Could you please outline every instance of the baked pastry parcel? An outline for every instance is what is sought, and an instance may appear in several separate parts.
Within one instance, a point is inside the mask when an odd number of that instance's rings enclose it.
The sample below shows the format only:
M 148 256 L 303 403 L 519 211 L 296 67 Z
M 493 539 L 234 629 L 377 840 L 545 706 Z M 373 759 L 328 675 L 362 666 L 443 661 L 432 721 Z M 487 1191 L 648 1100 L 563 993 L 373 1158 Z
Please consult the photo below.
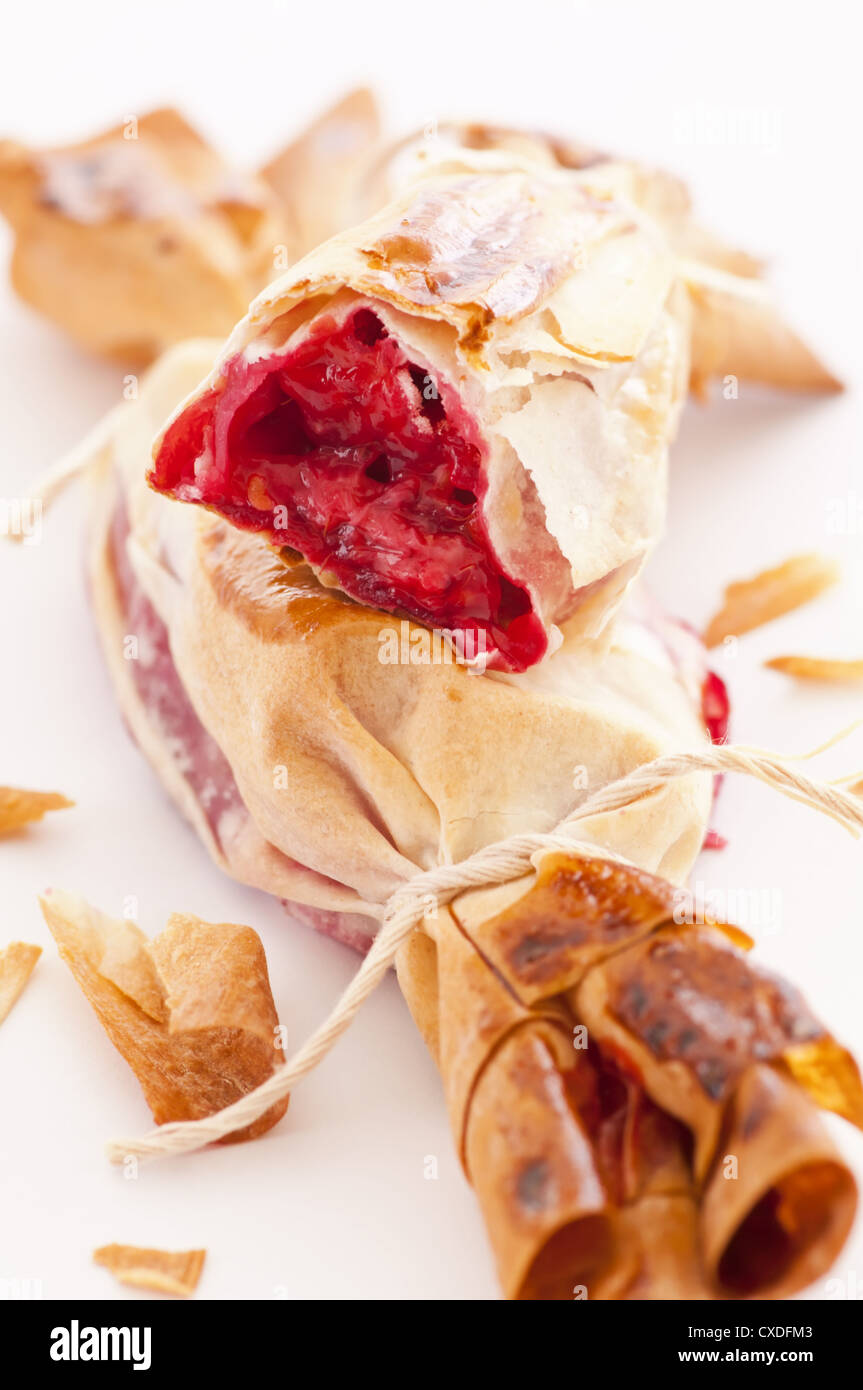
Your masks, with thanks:
M 775 1297 L 793 1293 L 826 1270 L 842 1245 L 855 1211 L 855 1182 L 817 1115 L 819 1105 L 861 1124 L 863 1101 L 856 1064 L 788 985 L 749 962 L 747 937 L 727 924 L 693 925 L 681 885 L 702 843 L 712 795 L 709 777 L 694 773 L 619 811 L 583 819 L 581 847 L 537 856 L 534 870 L 515 883 L 464 893 L 447 909 L 433 906 L 396 961 L 402 990 L 441 1071 L 456 1147 L 483 1211 L 505 1296 L 519 1299 Z M 392 620 L 322 586 L 302 562 L 208 514 L 157 495 L 143 485 L 143 461 L 153 423 L 195 377 L 213 345 L 191 343 L 159 364 L 117 421 L 96 480 L 89 572 L 100 636 L 124 718 L 170 793 L 223 869 L 289 902 L 293 915 L 360 949 L 367 945 L 387 896 L 419 869 L 455 860 L 521 829 L 548 830 L 588 793 L 665 750 L 705 741 L 703 653 L 676 624 L 622 620 L 599 642 L 569 641 L 541 666 L 521 675 L 478 671 L 423 647 L 424 628 L 398 623 L 399 659 L 388 661 Z
M 506 150 L 478 151 L 454 145 L 450 159 L 409 165 L 373 187 L 396 194 L 383 210 L 313 250 L 264 291 L 232 333 L 210 374 L 167 426 L 156 448 L 150 483 L 170 496 L 211 508 L 235 525 L 300 553 L 321 581 L 368 605 L 456 634 L 466 654 L 494 669 L 523 672 L 556 648 L 563 622 L 584 638 L 597 636 L 638 572 L 663 523 L 668 450 L 689 378 L 691 343 L 698 341 L 699 378 L 730 367 L 723 348 L 707 366 L 709 328 L 692 314 L 709 294 L 752 306 L 752 281 L 692 257 L 688 221 L 660 177 L 608 162 L 578 170 Z M 775 333 L 760 348 L 775 361 Z M 760 350 L 744 333 L 750 357 Z
M 687 337 L 672 255 L 660 234 L 625 205 L 599 200 L 568 176 L 516 171 L 429 179 L 362 225 L 318 247 L 269 288 L 235 330 L 205 384 L 168 427 L 157 450 L 150 481 L 163 492 L 213 508 L 237 525 L 299 551 L 322 579 L 364 603 L 463 634 L 467 653 L 499 669 L 524 670 L 546 654 L 561 620 L 576 618 L 584 635 L 594 635 L 638 568 L 662 522 L 667 451 L 686 381 Z
M 475 168 L 540 167 L 577 171 L 600 196 L 625 196 L 661 225 L 678 255 L 692 310 L 691 386 L 704 396 L 712 380 L 728 376 L 792 390 L 825 391 L 838 390 L 841 384 L 783 318 L 763 282 L 764 264 L 756 257 L 723 240 L 698 222 L 686 184 L 669 171 L 619 156 L 568 136 L 478 122 L 434 121 L 423 130 L 395 140 L 382 141 L 373 95 L 363 89 L 349 94 L 261 172 L 280 192 L 289 187 L 292 199 L 310 176 L 314 193 L 314 212 L 307 215 L 318 235 L 306 238 L 304 250 L 338 229 L 359 222 L 432 170 L 451 173 Z M 334 152 L 349 150 L 355 157 L 335 163 Z
M 0 209 L 16 234 L 10 272 L 16 293 L 89 350 L 130 364 L 147 363 L 170 345 L 196 334 L 226 334 L 253 295 L 273 275 L 275 248 L 284 240 L 283 221 L 277 198 L 263 180 L 232 168 L 176 110 L 159 109 L 126 122 L 78 145 L 39 151 L 12 141 L 0 141 Z
M 12 140 L 0 141 L 0 210 L 12 226 L 15 238 L 11 272 L 16 293 L 89 350 L 133 365 L 148 363 L 170 345 L 196 335 L 227 335 L 254 295 L 285 265 L 348 223 L 343 200 L 368 164 L 380 134 L 377 107 L 372 93 L 360 88 L 336 102 L 256 175 L 230 165 L 177 110 L 166 108 L 126 118 L 123 123 L 79 144 L 53 149 L 34 149 Z
M 698 643 L 672 624 L 681 651 L 656 623 L 628 622 L 594 643 L 568 641 L 547 662 L 519 676 L 480 672 L 432 631 L 359 604 L 318 582 L 306 563 L 204 511 L 166 499 L 145 486 L 144 472 L 152 430 L 213 350 L 211 344 L 189 344 L 159 362 L 118 421 L 106 456 L 113 466 L 96 494 L 100 523 L 92 528 L 91 583 L 104 642 L 129 726 L 154 758 L 211 849 L 233 872 L 308 909 L 357 917 L 357 932 L 367 938 L 388 896 L 419 869 L 466 857 L 481 845 L 522 829 L 550 830 L 586 792 L 674 746 L 708 739 L 699 706 L 707 669 Z M 618 846 L 675 879 L 685 875 L 701 843 L 711 800 L 710 778 L 696 776 L 671 785 L 654 801 L 615 821 L 627 841 Z M 125 659 L 124 638 L 136 636 L 137 660 Z M 618 831 L 604 819 L 601 832 L 615 841 Z

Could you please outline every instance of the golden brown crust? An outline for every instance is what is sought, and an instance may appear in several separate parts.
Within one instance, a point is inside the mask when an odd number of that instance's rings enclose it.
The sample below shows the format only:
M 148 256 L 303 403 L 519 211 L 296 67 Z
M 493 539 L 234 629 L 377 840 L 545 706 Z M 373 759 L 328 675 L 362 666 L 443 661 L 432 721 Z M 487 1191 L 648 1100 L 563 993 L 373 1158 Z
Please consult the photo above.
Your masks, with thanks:
M 806 1006 L 801 994 L 775 975 L 756 968 L 751 959 L 732 946 L 725 937 L 706 928 L 695 931 L 666 927 L 653 934 L 650 940 L 621 953 L 605 964 L 606 1006 L 617 1020 L 659 1062 L 678 1061 L 690 1068 L 710 1100 L 726 1101 L 751 1058 L 778 1059 L 789 1046 L 821 1040 L 827 1031 Z M 735 1020 L 735 1032 L 730 1037 L 727 1026 L 729 1014 Z
M 581 762 L 594 786 L 666 748 L 665 721 L 698 740 L 699 719 L 677 680 L 629 653 L 580 650 L 578 663 L 552 657 L 549 691 L 531 679 L 508 683 L 476 676 L 457 663 L 381 662 L 381 638 L 399 624 L 318 585 L 302 563 L 281 559 L 261 541 L 207 516 L 198 528 L 196 557 L 189 563 L 189 586 L 182 591 L 160 566 L 152 593 L 168 619 L 173 656 L 199 717 L 227 756 L 245 804 L 263 836 L 289 858 L 355 890 L 369 902 L 383 902 L 402 879 L 443 855 L 457 859 L 517 828 L 551 825 L 575 802 L 572 765 Z M 688 862 L 697 849 L 708 804 L 706 778 L 679 783 L 617 824 L 628 840 L 620 849 L 659 865 L 668 847 Z M 510 758 L 503 769 L 493 751 L 490 730 L 506 731 Z M 609 710 L 603 682 L 611 672 L 618 691 Z M 525 774 L 539 761 L 546 771 L 540 785 Z M 633 847 L 643 825 L 650 847 L 645 854 Z M 252 711 L 259 733 L 254 741 L 246 736 Z M 162 503 L 185 518 L 192 510 Z M 281 766 L 288 784 L 273 780 Z M 679 864 L 668 861 L 668 873 L 679 874 Z M 645 715 L 655 700 L 656 718 Z M 596 832 L 605 835 L 608 816 Z
M 695 1173 L 699 1179 L 705 1174 L 716 1148 L 727 1105 L 748 1068 L 763 1061 L 786 1067 L 786 1057 L 805 1047 L 815 1102 L 831 1104 L 856 1124 L 863 1116 L 863 1090 L 856 1065 L 808 1008 L 799 992 L 775 975 L 757 966 L 721 932 L 707 927 L 680 928 L 668 926 L 594 968 L 575 991 L 574 1006 L 600 1048 L 608 1048 L 656 1101 L 691 1129 L 695 1140 Z M 833 1087 L 818 1084 L 818 1074 L 825 1072 L 835 1079 Z M 807 1068 L 801 1064 L 797 1079 L 805 1083 Z
M 361 254 L 401 305 L 425 309 L 445 303 L 475 310 L 473 333 L 482 338 L 484 325 L 494 318 L 512 321 L 528 314 L 572 273 L 586 210 L 592 205 L 580 189 L 573 188 L 571 198 L 562 198 L 559 191 L 524 183 L 493 181 L 479 177 L 462 181 L 459 191 L 463 204 L 458 220 L 452 217 L 452 196 L 448 186 L 417 190 L 406 217 L 361 248 Z M 560 221 L 551 222 L 545 199 L 555 195 Z
M 422 1038 L 436 1063 L 440 1066 L 439 987 L 437 969 L 437 950 L 434 940 L 422 930 L 416 930 L 399 950 L 395 963 L 399 986 Z
M 229 1105 L 269 1077 L 280 1062 L 277 1015 L 272 999 L 263 948 L 252 928 L 227 924 L 212 925 L 182 914 L 173 914 L 164 932 L 151 943 L 132 923 L 112 921 L 67 894 L 52 892 L 40 899 L 44 917 L 65 960 L 114 1044 L 134 1071 L 157 1123 L 203 1118 Z M 237 1142 L 259 1136 L 279 1120 L 289 1105 L 286 1097 L 253 1123 L 220 1142 Z
M 511 1298 L 601 1298 L 706 1296 L 694 1249 L 694 1192 L 685 1131 L 615 1073 L 597 1074 L 595 1054 L 587 1052 L 562 997 L 548 996 L 531 1009 L 459 929 L 455 915 L 444 909 L 426 920 L 426 933 L 417 933 L 399 953 L 398 977 L 409 1006 L 440 1067 L 455 1141 L 483 1208 L 505 1293 Z M 657 1232 L 667 1211 L 662 1258 L 638 1237 L 639 1216 Z M 593 897 L 584 891 L 588 914 L 595 909 L 600 874 L 593 879 Z M 662 897 L 657 883 L 651 892 L 654 903 Z M 485 932 L 484 944 L 493 943 L 493 933 Z M 634 901 L 635 883 L 625 896 Z
M 525 883 L 525 895 L 498 914 L 484 920 L 472 931 L 467 924 L 476 915 L 463 897 L 455 909 L 478 948 L 482 950 L 522 998 L 532 1002 L 575 986 L 593 962 L 645 935 L 673 915 L 677 894 L 672 885 L 640 870 L 597 857 L 558 854 L 545 856 L 537 875 Z
M 853 1224 L 857 1198 L 854 1181 L 803 1091 L 769 1067 L 759 1064 L 748 1071 L 735 1095 L 720 1154 L 704 1192 L 699 1225 L 705 1264 L 716 1286 L 728 1297 L 782 1298 L 792 1295 L 821 1275 L 835 1260 Z
M 615 1256 L 614 1222 L 595 1163 L 589 1138 L 571 1105 L 562 1069 L 564 1039 L 558 1044 L 538 1025 L 519 1029 L 494 1053 L 476 1088 L 467 1129 L 467 1162 L 493 1245 L 504 1296 L 522 1299 L 570 1299 L 605 1271 Z
M 587 365 L 634 360 L 663 308 L 673 281 L 673 257 L 656 228 L 640 219 L 633 206 L 596 196 L 576 179 L 537 167 L 493 172 L 471 171 L 432 177 L 403 192 L 373 217 L 317 248 L 268 287 L 253 304 L 228 344 L 226 354 L 233 354 L 304 301 L 347 288 L 405 312 L 455 327 L 464 358 L 481 370 L 489 370 L 488 338 L 494 328 L 495 347 L 506 353 L 525 349 L 524 339 L 509 331 L 541 304 L 550 312 L 541 337 L 542 350 L 569 360 L 581 357 Z M 566 295 L 555 293 L 566 283 Z
M 708 1280 L 701 1262 L 698 1246 L 698 1206 L 694 1192 L 647 1195 L 623 1209 L 619 1214 L 617 1232 L 621 1256 L 604 1277 L 594 1281 L 591 1292 L 593 1300 L 640 1301 L 710 1300 L 716 1297 L 715 1289 Z
M 548 855 L 534 875 L 506 889 L 466 894 L 426 922 L 425 944 L 403 951 L 398 976 L 440 1066 L 454 1135 L 484 1212 L 505 1296 L 516 1298 L 680 1299 L 793 1293 L 826 1269 L 846 1237 L 856 1201 L 854 1182 L 817 1119 L 815 1105 L 831 1108 L 857 1123 L 863 1122 L 863 1090 L 855 1063 L 811 1013 L 796 990 L 752 963 L 729 928 L 676 927 L 667 921 L 673 902 L 671 887 L 624 863 L 596 864 L 576 853 Z M 593 948 L 575 973 L 582 983 L 558 993 L 573 971 L 548 974 L 545 995 L 498 968 L 538 938 L 568 921 Z M 496 911 L 483 917 L 481 902 L 494 902 Z
M 445 1089 L 452 1127 L 462 1161 L 466 1161 L 466 1118 L 469 1113 L 472 1095 L 484 1068 L 495 1052 L 515 1030 L 528 1024 L 535 1028 L 545 1021 L 551 1028 L 569 1027 L 565 1012 L 551 999 L 541 1008 L 530 1009 L 509 989 L 459 929 L 455 917 L 447 910 L 440 910 L 432 924 L 436 945 L 439 1044 L 438 1059 L 445 1082 Z
M 202 569 L 211 584 L 216 601 L 226 610 L 236 615 L 246 628 L 262 641 L 283 642 L 289 634 L 301 640 L 325 628 L 347 621 L 365 622 L 370 632 L 380 630 L 381 615 L 361 607 L 337 590 L 323 587 L 303 558 L 288 550 L 276 551 L 224 522 L 217 521 L 202 528 L 200 547 Z
M 370 171 L 363 189 L 367 210 L 392 196 L 403 182 L 416 182 L 439 171 L 458 172 L 474 167 L 561 170 L 571 171 L 582 185 L 600 196 L 626 199 L 660 226 L 680 263 L 682 277 L 689 288 L 693 326 L 691 388 L 699 397 L 707 396 L 711 380 L 728 376 L 793 390 L 836 391 L 842 385 L 781 318 L 759 280 L 764 268 L 760 260 L 724 242 L 694 220 L 690 195 L 682 182 L 667 171 L 604 155 L 582 144 L 541 133 L 485 125 L 446 123 L 405 139 L 384 152 Z

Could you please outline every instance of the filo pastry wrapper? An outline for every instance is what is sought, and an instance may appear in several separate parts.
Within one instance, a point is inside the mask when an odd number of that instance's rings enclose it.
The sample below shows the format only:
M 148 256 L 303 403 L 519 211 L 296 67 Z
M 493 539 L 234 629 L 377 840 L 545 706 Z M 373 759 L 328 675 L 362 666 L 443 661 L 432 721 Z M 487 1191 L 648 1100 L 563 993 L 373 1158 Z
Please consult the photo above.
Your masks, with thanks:
M 560 136 L 480 123 L 447 122 L 420 133 L 415 133 L 370 155 L 365 167 L 353 166 L 353 203 L 356 219 L 431 175 L 538 167 L 573 171 L 597 196 L 623 198 L 633 203 L 662 229 L 677 258 L 678 272 L 687 293 L 691 315 L 691 389 L 704 398 L 711 381 L 728 377 L 792 391 L 831 392 L 842 389 L 842 384 L 784 318 L 764 280 L 763 261 L 725 241 L 699 222 L 687 186 L 670 171 L 604 152 L 582 142 Z M 343 187 L 340 206 L 344 208 L 347 195 Z
M 90 581 L 102 642 L 128 726 L 212 854 L 229 872 L 315 914 L 316 924 L 361 946 L 370 939 L 388 896 L 419 870 L 464 858 L 480 847 L 520 830 L 550 830 L 591 791 L 667 750 L 707 740 L 700 707 L 700 653 L 692 669 L 667 657 L 666 644 L 642 623 L 627 623 L 600 642 L 569 642 L 538 669 L 520 676 L 480 673 L 419 627 L 366 608 L 319 584 L 305 564 L 201 511 L 158 496 L 143 484 L 149 440 L 164 415 L 206 366 L 211 344 L 191 344 L 170 354 L 142 382 L 140 397 L 121 413 L 103 460 L 91 534 Z M 625 812 L 585 821 L 584 833 L 678 882 L 685 877 L 702 843 L 711 800 L 711 777 L 699 774 L 678 781 Z M 125 660 L 123 639 L 137 634 L 137 660 Z
M 676 278 L 675 257 L 662 231 L 631 202 L 597 196 L 566 171 L 515 168 L 429 178 L 360 225 L 309 253 L 255 300 L 204 381 L 170 422 L 156 448 L 150 483 L 165 494 L 214 509 L 235 525 L 301 553 L 322 582 L 364 603 L 453 634 L 485 668 L 522 671 L 555 648 L 563 622 L 586 638 L 599 635 L 655 541 L 664 516 L 668 443 L 674 433 L 688 374 L 688 301 Z
M 455 1142 L 483 1210 L 505 1295 L 516 1298 L 671 1299 L 790 1296 L 827 1271 L 849 1233 L 856 1206 L 856 1184 L 816 1112 L 821 1105 L 863 1125 L 863 1091 L 855 1062 L 813 1015 L 797 991 L 747 958 L 748 939 L 733 927 L 686 925 L 679 891 L 634 866 L 583 853 L 537 855 L 535 872 L 514 884 L 469 892 L 426 919 L 425 929 L 402 948 L 397 965 L 402 990 L 442 1073 Z

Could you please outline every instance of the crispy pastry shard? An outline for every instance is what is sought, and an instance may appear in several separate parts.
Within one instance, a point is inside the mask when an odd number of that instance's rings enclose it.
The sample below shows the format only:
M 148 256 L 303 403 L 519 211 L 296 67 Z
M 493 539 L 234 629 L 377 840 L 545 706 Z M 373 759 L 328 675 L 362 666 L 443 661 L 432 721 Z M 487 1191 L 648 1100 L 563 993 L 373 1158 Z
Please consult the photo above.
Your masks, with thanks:
M 698 276 L 690 276 L 688 286 L 693 302 L 692 385 L 697 394 L 704 395 L 710 380 L 730 376 L 785 390 L 828 393 L 844 390 L 842 382 L 827 369 L 807 345 L 781 318 L 774 304 L 757 284 L 760 293 L 749 289 L 750 282 L 717 270 L 706 276 L 703 269 Z
M 26 825 L 41 820 L 47 811 L 70 808 L 74 803 L 61 794 L 54 792 L 42 792 L 10 787 L 0 787 L 0 836 L 16 831 Z
M 270 988 L 264 952 L 258 935 L 248 926 L 206 923 L 192 916 L 173 913 L 165 930 L 151 942 L 132 922 L 111 920 L 73 895 L 51 890 L 40 899 L 43 914 L 61 953 L 114 1044 L 134 1071 L 157 1123 L 202 1118 L 224 1108 L 266 1079 L 281 1061 L 276 1046 L 278 1020 Z M 233 1142 L 257 1137 L 273 1126 L 287 1109 L 287 1097 L 249 1126 L 219 1142 Z
M 206 1254 L 204 1249 L 173 1252 L 115 1244 L 110 1244 L 94 1251 L 93 1258 L 96 1263 L 107 1268 L 119 1282 L 135 1287 L 182 1297 L 190 1296 L 195 1290 L 199 1281 Z
M 170 344 L 195 335 L 224 335 L 272 271 L 274 247 L 282 238 L 281 222 L 274 198 L 264 183 L 230 168 L 177 111 L 162 108 L 75 146 L 35 151 L 10 141 L 0 142 L 0 208 L 11 224 L 16 237 L 11 269 L 13 285 L 21 297 L 94 352 L 134 363 L 145 363 Z
M 777 567 L 761 572 L 750 579 L 734 582 L 725 589 L 723 606 L 711 620 L 704 633 L 704 641 L 708 649 L 718 645 L 728 636 L 744 634 L 809 602 L 837 582 L 839 575 L 838 565 L 831 559 L 814 553 L 794 556 Z
M 691 389 L 704 398 L 713 379 L 729 376 L 790 390 L 829 392 L 843 389 L 841 384 L 783 319 L 761 278 L 764 265 L 751 255 L 725 243 L 695 220 L 691 198 L 684 184 L 669 172 L 605 154 L 569 139 L 536 132 L 477 124 L 448 123 L 398 142 L 378 157 L 367 177 L 364 193 L 368 211 L 401 187 L 431 176 L 437 170 L 453 172 L 476 166 L 500 170 L 510 167 L 549 167 L 577 172 L 581 182 L 602 197 L 626 197 L 662 227 L 676 254 L 691 306 Z
M 798 679 L 840 684 L 863 682 L 863 659 L 821 658 L 795 655 L 773 657 L 764 663 L 767 667 Z
M 41 954 L 41 947 L 23 942 L 13 942 L 0 951 L 0 1024 L 6 1018 L 23 991 Z
M 355 221 L 354 204 L 357 186 L 380 136 L 380 116 L 374 94 L 367 88 L 359 88 L 347 94 L 327 110 L 260 171 L 260 176 L 274 191 L 284 216 L 288 249 L 292 261 L 300 258 L 321 242 Z
M 750 961 L 737 928 L 676 926 L 672 887 L 630 866 L 572 852 L 541 857 L 535 874 L 517 884 L 467 893 L 426 923 L 427 942 L 405 946 L 398 962 L 399 981 L 425 1036 L 433 1038 L 457 1144 L 489 1229 L 504 1292 L 508 1297 L 629 1299 L 785 1296 L 809 1284 L 829 1267 L 849 1231 L 856 1204 L 855 1182 L 816 1115 L 820 1105 L 863 1127 L 863 1089 L 856 1063 L 810 1012 L 797 991 Z

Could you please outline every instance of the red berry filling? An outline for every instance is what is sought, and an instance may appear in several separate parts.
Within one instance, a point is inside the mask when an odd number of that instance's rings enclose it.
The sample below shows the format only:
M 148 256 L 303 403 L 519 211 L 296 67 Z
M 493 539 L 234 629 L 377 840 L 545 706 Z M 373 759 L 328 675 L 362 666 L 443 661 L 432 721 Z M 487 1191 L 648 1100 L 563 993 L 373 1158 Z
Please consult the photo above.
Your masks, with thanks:
M 330 316 L 319 317 L 297 347 L 255 363 L 236 356 L 227 366 L 224 387 L 203 397 L 172 424 L 164 439 L 150 480 L 156 488 L 177 497 L 210 506 L 242 528 L 263 532 L 274 543 L 295 549 L 316 567 L 331 574 L 343 591 L 365 604 L 414 617 L 429 627 L 481 633 L 474 650 L 484 651 L 491 663 L 522 671 L 544 655 L 548 639 L 527 591 L 506 576 L 492 549 L 481 511 L 486 488 L 484 442 L 454 390 L 413 362 L 372 311 L 361 307 L 340 325 Z
M 703 720 L 714 744 L 726 742 L 730 716 L 730 701 L 726 684 L 714 671 L 708 670 L 702 685 L 701 694 Z
M 712 742 L 717 744 L 726 742 L 729 728 L 730 716 L 730 700 L 726 684 L 714 671 L 708 670 L 701 687 L 702 716 Z M 712 827 L 706 833 L 703 849 L 721 849 L 726 847 L 728 841 Z M 714 776 L 714 804 L 722 785 L 723 774 Z

